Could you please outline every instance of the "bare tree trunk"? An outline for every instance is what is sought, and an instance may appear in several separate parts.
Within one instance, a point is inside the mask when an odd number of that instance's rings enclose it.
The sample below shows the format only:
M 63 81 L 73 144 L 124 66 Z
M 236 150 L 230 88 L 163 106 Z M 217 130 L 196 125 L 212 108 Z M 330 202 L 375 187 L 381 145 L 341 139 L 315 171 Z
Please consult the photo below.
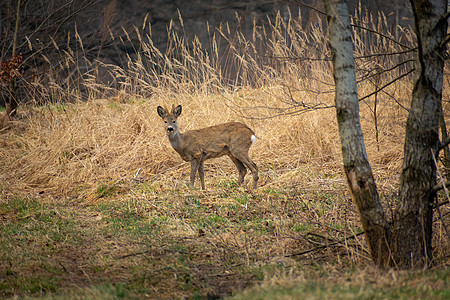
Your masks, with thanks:
M 12 78 L 9 78 L 8 86 L 9 94 L 9 104 L 13 115 L 14 113 L 15 115 L 18 104 L 16 97 L 17 95 L 16 81 L 15 77 L 10 77 Z M 16 52 L 18 41 L 18 39 L 20 24 L 21 0 L 17 0 L 16 14 L 16 18 L 15 25 L 12 49 L 12 59 L 16 57 Z
M 400 198 L 395 211 L 392 233 L 385 218 L 366 153 L 359 118 L 359 112 L 353 56 L 353 46 L 347 8 L 345 0 L 324 0 L 329 27 L 330 45 L 333 57 L 334 75 L 336 87 L 336 109 L 345 171 L 353 199 L 358 209 L 373 261 L 380 266 L 391 265 L 400 268 L 421 268 L 429 266 L 432 260 L 431 240 L 432 236 L 432 206 L 435 198 L 436 168 L 433 157 L 439 148 L 439 125 L 442 109 L 441 105 L 445 48 L 442 44 L 446 35 L 447 21 L 445 14 L 447 7 L 447 0 L 410 0 L 414 14 L 418 48 L 418 59 L 417 63 L 418 77 L 414 87 L 410 112 L 406 126 L 403 167 L 400 185 Z
M 435 193 L 432 188 L 436 183 L 436 169 L 432 155 L 436 152 L 439 145 L 439 121 L 441 110 L 442 86 L 443 82 L 444 50 L 439 46 L 446 34 L 447 20 L 442 18 L 447 8 L 447 0 L 410 0 L 414 15 L 418 46 L 418 59 L 417 63 L 418 77 L 413 90 L 411 107 L 407 122 L 406 129 L 404 151 L 404 159 L 400 185 L 400 198 L 394 216 L 392 243 L 393 263 L 400 268 L 420 268 L 429 266 L 432 259 L 431 243 L 432 231 L 432 205 L 435 198 Z
M 385 217 L 370 165 L 368 161 L 359 118 L 359 103 L 357 93 L 356 78 L 353 54 L 352 34 L 346 0 L 324 0 L 329 28 L 330 47 L 332 52 L 333 70 L 336 91 L 335 98 L 337 117 L 342 148 L 344 167 L 353 200 L 358 209 L 361 221 L 369 247 L 372 259 L 378 266 L 387 266 L 390 258 L 389 251 L 390 229 Z

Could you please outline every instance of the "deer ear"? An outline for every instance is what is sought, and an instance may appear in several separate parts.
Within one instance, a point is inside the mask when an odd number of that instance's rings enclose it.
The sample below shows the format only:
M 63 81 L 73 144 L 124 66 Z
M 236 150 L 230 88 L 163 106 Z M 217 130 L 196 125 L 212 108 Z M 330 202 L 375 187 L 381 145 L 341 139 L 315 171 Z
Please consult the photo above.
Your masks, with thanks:
M 177 117 L 181 114 L 182 110 L 182 106 L 180 105 L 179 105 L 177 107 L 173 109 L 173 114 L 176 118 Z
M 157 108 L 158 115 L 162 118 L 164 118 L 166 115 L 166 113 L 163 107 L 159 106 Z

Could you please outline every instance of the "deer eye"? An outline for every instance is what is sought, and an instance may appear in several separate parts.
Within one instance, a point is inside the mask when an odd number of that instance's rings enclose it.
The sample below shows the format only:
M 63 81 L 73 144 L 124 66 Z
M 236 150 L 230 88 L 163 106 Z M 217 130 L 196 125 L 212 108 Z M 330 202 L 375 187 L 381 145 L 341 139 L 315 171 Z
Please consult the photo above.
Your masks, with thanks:
M 177 121 L 172 121 L 173 124 L 177 123 L 175 122 Z
M 167 121 L 164 121 L 164 123 L 167 123 Z

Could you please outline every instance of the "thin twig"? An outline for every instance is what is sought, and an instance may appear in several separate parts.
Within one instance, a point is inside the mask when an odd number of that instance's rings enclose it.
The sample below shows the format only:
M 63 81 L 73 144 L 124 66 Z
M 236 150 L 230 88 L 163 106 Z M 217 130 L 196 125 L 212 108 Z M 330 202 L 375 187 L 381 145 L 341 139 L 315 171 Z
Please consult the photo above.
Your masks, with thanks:
M 441 190 L 446 188 L 446 187 L 450 186 L 450 181 L 446 181 L 441 183 L 440 183 L 433 186 L 432 189 L 433 192 L 437 192 Z
M 439 152 L 441 150 L 446 147 L 446 146 L 450 144 L 450 137 L 449 137 L 445 139 L 440 143 L 440 144 L 437 150 L 437 153 L 435 153 L 436 156 Z
M 450 200 L 448 200 L 438 203 L 436 203 L 434 207 L 433 205 L 433 209 L 450 203 Z
M 362 29 L 369 32 L 374 33 L 396 44 L 400 46 L 409 50 L 410 50 L 410 47 L 401 43 L 390 37 L 377 31 L 360 25 L 352 24 L 351 25 L 352 27 L 356 27 L 357 28 Z
M 378 89 L 371 93 L 359 99 L 359 101 L 361 101 L 372 96 L 373 95 L 381 91 L 390 85 L 408 75 L 414 71 L 415 71 L 415 68 L 412 68 L 412 69 L 396 78 L 393 80 L 387 83 Z
M 439 45 L 440 48 L 442 48 L 446 46 L 448 42 L 449 44 L 450 40 L 450 34 L 448 34 L 444 39 L 444 41 L 443 39 Z
M 439 206 L 435 207 L 437 208 L 438 214 L 445 232 L 446 232 L 447 237 L 450 241 L 450 235 L 446 225 L 442 217 Z M 444 181 L 443 177 L 438 165 L 434 154 L 432 149 L 430 149 L 433 160 L 436 167 L 437 172 L 442 181 Z M 445 184 L 443 184 L 443 188 L 446 196 L 449 200 L 450 202 L 450 197 L 449 192 Z M 437 196 L 436 198 L 436 203 L 437 201 Z
M 358 56 L 354 56 L 354 59 L 361 59 L 370 58 L 378 56 L 383 56 L 398 55 L 407 53 L 415 51 L 418 48 L 416 47 L 412 48 L 410 48 L 406 50 L 402 51 L 385 53 L 375 53 L 366 55 Z
M 60 7 L 56 9 L 49 14 L 48 14 L 46 18 L 40 22 L 39 23 L 39 24 L 31 34 L 27 34 L 27 39 L 30 40 L 37 34 L 44 25 L 48 24 L 48 21 L 55 15 L 60 11 L 73 4 L 74 0 L 73 0 L 66 3 Z M 20 46 L 20 48 L 24 47 L 24 46 L 27 42 L 28 41 L 24 41 Z
M 340 244 L 344 244 L 343 243 L 345 240 L 354 239 L 359 236 L 364 234 L 364 232 L 359 232 L 361 233 L 354 234 L 347 237 L 339 241 L 337 241 L 324 245 L 318 246 L 316 247 L 302 252 L 289 254 L 285 255 L 285 257 L 289 257 L 305 255 L 306 254 L 322 249 L 332 246 Z
M 409 59 L 404 61 L 403 61 L 390 68 L 386 69 L 382 69 L 380 67 L 376 67 L 368 71 L 369 73 L 374 70 L 379 69 L 380 69 L 382 70 L 373 74 L 368 75 L 364 77 L 362 77 L 356 82 L 359 83 L 360 83 L 368 79 L 382 74 L 388 72 L 392 71 L 397 68 L 400 67 L 405 64 L 415 61 L 416 60 Z

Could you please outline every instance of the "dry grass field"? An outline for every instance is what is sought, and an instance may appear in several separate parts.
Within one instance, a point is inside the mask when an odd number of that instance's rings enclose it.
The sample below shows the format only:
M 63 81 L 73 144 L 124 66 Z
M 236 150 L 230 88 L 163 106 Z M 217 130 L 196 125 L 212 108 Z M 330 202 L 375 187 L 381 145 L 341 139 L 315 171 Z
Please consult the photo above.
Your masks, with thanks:
M 188 298 L 212 299 L 231 296 L 237 299 L 321 299 L 325 298 L 402 299 L 448 299 L 449 255 L 449 205 L 440 206 L 441 219 L 436 210 L 433 243 L 436 266 L 429 271 L 412 272 L 375 269 L 371 263 L 359 221 L 343 176 L 340 145 L 333 105 L 333 80 L 322 24 L 306 34 L 298 20 L 277 18 L 267 33 L 258 27 L 250 41 L 221 27 L 221 36 L 229 42 L 228 52 L 220 55 L 214 40 L 208 47 L 210 55 L 198 41 L 188 41 L 170 29 L 171 43 L 164 54 L 156 48 L 144 28 L 138 58 L 129 60 L 128 69 L 91 63 L 94 71 L 81 75 L 75 80 L 58 79 L 58 72 L 69 66 L 77 68 L 77 51 L 63 52 L 64 58 L 50 73 L 51 81 L 35 84 L 52 102 L 44 104 L 31 103 L 22 105 L 8 126 L 0 130 L 0 297 L 41 297 L 45 299 Z M 401 51 L 403 46 L 377 36 L 371 40 L 366 33 L 355 32 L 360 98 L 387 84 L 385 90 L 360 101 L 361 119 L 368 154 L 388 217 L 395 203 L 402 162 L 404 128 L 413 82 L 413 75 L 393 80 L 412 68 L 413 52 L 394 59 L 365 58 L 369 53 Z M 259 167 L 260 177 L 258 190 L 249 189 L 251 177 L 248 173 L 243 187 L 237 185 L 238 172 L 227 157 L 205 162 L 206 191 L 200 191 L 198 178 L 194 190 L 188 187 L 190 166 L 172 149 L 156 111 L 157 105 L 184 105 L 179 121 L 182 132 L 234 120 L 249 124 L 258 137 L 249 154 Z M 449 80 L 446 76 L 444 84 L 444 112 L 448 120 Z M 100 83 L 95 76 L 95 72 L 106 72 L 114 79 L 110 85 Z M 402 44 L 411 44 L 414 36 L 405 29 Z M 391 68 L 393 72 L 374 75 L 377 70 Z M 409 62 L 396 67 L 404 59 Z M 438 201 L 446 201 L 443 193 Z

